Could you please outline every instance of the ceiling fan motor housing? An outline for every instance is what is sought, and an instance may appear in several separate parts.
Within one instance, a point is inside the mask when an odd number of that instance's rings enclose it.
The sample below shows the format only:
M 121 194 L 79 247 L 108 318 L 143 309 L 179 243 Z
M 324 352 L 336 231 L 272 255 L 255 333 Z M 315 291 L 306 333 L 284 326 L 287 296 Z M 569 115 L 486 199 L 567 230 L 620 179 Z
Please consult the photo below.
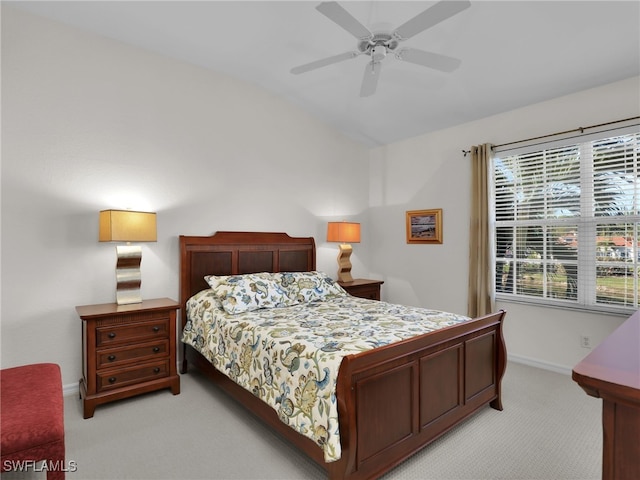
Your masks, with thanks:
M 392 52 L 397 48 L 398 42 L 391 34 L 385 33 L 376 33 L 371 38 L 360 41 L 358 45 L 358 50 L 363 53 L 371 56 L 374 61 L 377 62 L 385 58 L 386 54 L 391 51 Z

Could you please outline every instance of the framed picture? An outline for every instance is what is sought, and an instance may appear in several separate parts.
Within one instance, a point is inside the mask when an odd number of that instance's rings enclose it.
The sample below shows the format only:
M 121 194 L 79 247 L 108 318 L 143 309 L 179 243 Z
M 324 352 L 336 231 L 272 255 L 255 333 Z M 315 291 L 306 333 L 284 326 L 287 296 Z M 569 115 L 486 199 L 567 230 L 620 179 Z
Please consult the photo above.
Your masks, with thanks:
M 442 209 L 432 209 L 430 210 L 418 210 L 406 212 L 406 236 L 408 244 L 419 244 L 426 243 L 439 244 L 443 243 L 442 226 Z

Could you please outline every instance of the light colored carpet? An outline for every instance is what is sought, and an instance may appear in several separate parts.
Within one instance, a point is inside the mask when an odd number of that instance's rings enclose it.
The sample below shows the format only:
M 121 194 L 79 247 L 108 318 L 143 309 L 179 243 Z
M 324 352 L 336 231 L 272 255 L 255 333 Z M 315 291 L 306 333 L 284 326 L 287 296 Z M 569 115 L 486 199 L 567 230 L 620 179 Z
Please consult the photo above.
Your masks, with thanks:
M 65 397 L 65 413 L 67 460 L 77 463 L 77 471 L 67 474 L 67 480 L 166 479 L 319 480 L 325 478 L 321 469 L 274 434 L 195 371 L 181 377 L 181 394 L 176 396 L 165 390 L 97 407 L 94 418 L 82 419 L 81 403 L 76 396 Z M 487 407 L 385 475 L 383 479 L 432 480 L 493 480 L 500 479 L 517 480 L 587 480 L 600 478 L 602 452 L 601 401 L 588 396 L 568 376 L 510 362 L 503 383 L 503 411 L 499 412 Z M 3 480 L 45 479 L 44 472 L 14 473 L 3 475 Z

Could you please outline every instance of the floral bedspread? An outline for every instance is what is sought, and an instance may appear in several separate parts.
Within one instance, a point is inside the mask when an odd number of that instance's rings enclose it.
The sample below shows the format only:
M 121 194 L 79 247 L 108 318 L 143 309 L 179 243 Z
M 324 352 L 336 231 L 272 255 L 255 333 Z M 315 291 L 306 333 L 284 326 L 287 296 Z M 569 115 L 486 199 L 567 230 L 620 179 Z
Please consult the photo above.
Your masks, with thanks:
M 202 353 L 215 367 L 237 383 L 259 397 L 278 412 L 279 418 L 298 432 L 314 440 L 323 450 L 326 462 L 338 460 L 341 455 L 337 407 L 335 393 L 337 375 L 343 356 L 368 350 L 468 320 L 466 316 L 358 298 L 348 295 L 286 307 L 260 309 L 237 314 L 227 314 L 213 290 L 209 289 L 194 295 L 187 303 L 187 321 L 182 340 Z

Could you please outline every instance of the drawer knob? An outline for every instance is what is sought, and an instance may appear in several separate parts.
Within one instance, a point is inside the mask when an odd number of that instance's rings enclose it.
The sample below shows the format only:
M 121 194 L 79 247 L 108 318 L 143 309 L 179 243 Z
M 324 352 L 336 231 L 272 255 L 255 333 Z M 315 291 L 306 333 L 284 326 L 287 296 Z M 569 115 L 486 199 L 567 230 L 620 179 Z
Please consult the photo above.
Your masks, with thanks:
M 108 358 L 109 361 L 114 361 L 116 358 L 116 356 L 114 355 L 109 355 Z
M 156 374 L 160 372 L 160 368 L 159 367 L 155 367 L 157 368 L 154 368 L 154 373 L 156 373 Z
M 116 337 L 116 333 L 112 332 L 108 334 L 108 337 L 112 339 Z
M 158 347 L 154 347 L 153 350 L 154 353 L 158 353 L 160 350 L 160 348 Z
M 160 331 L 160 327 L 159 326 L 155 326 L 154 328 L 153 326 L 153 331 L 157 333 L 158 332 Z
M 108 382 L 112 384 L 115 383 L 116 379 L 116 377 L 109 377 Z

